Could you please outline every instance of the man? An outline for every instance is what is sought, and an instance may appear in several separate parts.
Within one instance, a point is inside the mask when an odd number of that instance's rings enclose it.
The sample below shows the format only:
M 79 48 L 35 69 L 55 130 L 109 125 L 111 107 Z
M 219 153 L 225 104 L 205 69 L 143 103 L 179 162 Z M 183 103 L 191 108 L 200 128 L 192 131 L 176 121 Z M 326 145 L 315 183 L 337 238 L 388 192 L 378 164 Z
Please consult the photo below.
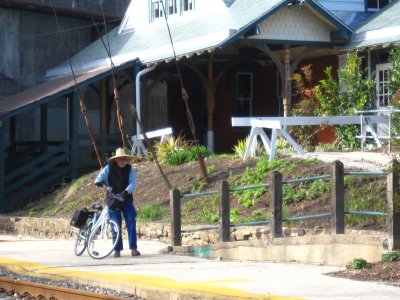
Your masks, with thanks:
M 108 159 L 109 164 L 103 168 L 96 178 L 95 181 L 95 185 L 101 187 L 105 184 L 110 187 L 114 194 L 122 194 L 124 197 L 123 207 L 119 210 L 109 209 L 109 214 L 111 219 L 115 220 L 121 229 L 122 221 L 121 212 L 123 215 L 125 220 L 129 242 L 129 246 L 132 256 L 139 256 L 140 253 L 137 249 L 137 243 L 136 220 L 137 213 L 133 203 L 133 198 L 132 193 L 136 187 L 136 174 L 130 163 L 132 157 L 122 148 L 117 148 L 115 155 Z M 119 239 L 114 250 L 114 257 L 120 257 L 123 249 L 122 232 L 121 233 Z

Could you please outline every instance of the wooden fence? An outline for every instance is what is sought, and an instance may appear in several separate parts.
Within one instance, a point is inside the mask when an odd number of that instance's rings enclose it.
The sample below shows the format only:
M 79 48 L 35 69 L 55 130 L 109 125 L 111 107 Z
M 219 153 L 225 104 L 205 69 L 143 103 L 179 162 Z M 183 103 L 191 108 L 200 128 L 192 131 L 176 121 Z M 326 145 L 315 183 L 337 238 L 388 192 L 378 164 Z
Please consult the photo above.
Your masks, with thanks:
M 325 214 L 321 214 L 311 217 L 331 217 L 331 234 L 344 234 L 345 222 L 344 214 L 353 214 L 386 215 L 387 222 L 388 250 L 400 249 L 400 163 L 396 160 L 392 160 L 389 164 L 387 173 L 358 172 L 358 175 L 370 175 L 387 176 L 387 212 L 367 212 L 345 211 L 344 207 L 344 177 L 351 174 L 345 174 L 343 164 L 339 161 L 332 162 L 332 173 L 328 176 L 323 176 L 325 179 L 330 177 L 331 183 L 331 211 Z M 283 214 L 282 216 L 283 195 L 282 190 L 283 184 L 288 183 L 283 181 L 281 173 L 276 171 L 271 174 L 271 184 L 264 185 L 270 187 L 272 192 L 270 201 L 271 219 L 263 222 L 258 222 L 248 223 L 248 226 L 264 224 L 269 225 L 271 239 L 282 237 L 282 232 Z M 218 227 L 214 227 L 219 230 L 219 242 L 229 242 L 230 228 L 232 225 L 230 221 L 230 192 L 238 189 L 230 189 L 228 182 L 222 181 L 219 191 L 195 194 L 199 196 L 204 195 L 219 194 L 219 208 L 220 214 Z M 170 240 L 172 246 L 182 246 L 181 214 L 181 199 L 189 195 L 182 195 L 178 189 L 174 188 L 170 192 L 171 228 L 171 233 Z M 208 230 L 211 228 L 201 228 L 197 231 Z M 313 177 L 314 181 L 319 177 Z M 310 181 L 310 178 L 303 180 Z M 253 188 L 258 188 L 261 186 L 256 186 Z M 302 179 L 296 180 L 297 183 Z M 350 175 L 357 175 L 357 171 L 356 173 Z

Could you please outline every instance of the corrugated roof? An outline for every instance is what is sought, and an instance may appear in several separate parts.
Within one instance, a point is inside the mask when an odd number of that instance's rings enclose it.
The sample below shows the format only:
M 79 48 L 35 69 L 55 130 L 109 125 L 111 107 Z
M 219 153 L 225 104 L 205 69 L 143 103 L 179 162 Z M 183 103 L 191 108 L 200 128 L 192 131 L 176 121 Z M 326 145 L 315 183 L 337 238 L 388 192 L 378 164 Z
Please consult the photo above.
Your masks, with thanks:
M 349 43 L 342 48 L 346 50 L 380 46 L 389 46 L 400 42 L 400 1 L 396 0 L 374 15 L 369 18 L 366 22 L 358 27 L 353 35 L 352 35 Z
M 21 111 L 21 109 L 27 110 L 31 108 L 31 106 L 45 103 L 52 99 L 54 99 L 72 92 L 75 90 L 75 82 L 72 75 L 67 75 L 69 76 L 60 77 L 35 86 L 27 90 L 17 94 L 7 97 L 0 101 L 0 119 L 7 117 L 11 117 Z M 111 67 L 75 76 L 79 87 L 87 85 L 91 82 L 96 81 L 100 78 L 108 76 L 111 72 Z
M 247 30 L 256 23 L 262 21 L 276 11 L 292 2 L 287 0 L 252 1 L 250 6 L 248 0 L 236 0 L 229 7 L 225 6 L 221 9 L 216 11 L 211 10 L 203 15 L 198 15 L 194 18 L 187 16 L 171 19 L 169 24 L 174 46 L 175 52 L 178 57 L 206 51 L 211 51 L 215 48 L 229 43 L 238 38 Z M 168 61 L 174 58 L 166 23 L 159 21 L 136 29 L 132 32 L 116 34 L 117 28 L 108 34 L 108 39 L 111 49 L 113 63 L 117 66 L 131 60 L 138 59 L 143 65 L 149 65 L 164 60 Z M 100 39 L 70 58 L 75 72 L 83 72 L 99 66 L 110 65 L 110 61 L 102 43 Z M 313 0 L 309 0 L 307 3 L 317 9 L 326 19 L 343 28 L 350 31 L 345 24 L 324 9 Z M 50 78 L 70 72 L 69 66 L 67 62 L 47 72 L 46 77 Z M 106 38 L 103 39 L 106 44 Z

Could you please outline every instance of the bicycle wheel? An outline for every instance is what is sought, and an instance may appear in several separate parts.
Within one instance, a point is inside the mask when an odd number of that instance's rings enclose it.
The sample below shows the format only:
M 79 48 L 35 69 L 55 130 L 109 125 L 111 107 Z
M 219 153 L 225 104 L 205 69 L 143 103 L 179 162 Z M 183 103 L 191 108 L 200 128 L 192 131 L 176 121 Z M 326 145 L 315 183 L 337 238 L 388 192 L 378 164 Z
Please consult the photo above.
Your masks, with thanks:
M 107 257 L 114 249 L 117 243 L 118 239 L 120 235 L 120 230 L 118 224 L 114 220 L 108 219 L 107 221 L 99 224 L 95 226 L 90 234 L 88 241 L 88 252 L 91 257 L 95 259 L 101 259 Z
M 86 224 L 83 228 L 80 228 L 78 233 L 77 234 L 76 243 L 75 241 L 75 246 L 74 251 L 75 249 L 75 255 L 78 256 L 82 255 L 82 254 L 85 250 L 87 246 L 88 227 Z

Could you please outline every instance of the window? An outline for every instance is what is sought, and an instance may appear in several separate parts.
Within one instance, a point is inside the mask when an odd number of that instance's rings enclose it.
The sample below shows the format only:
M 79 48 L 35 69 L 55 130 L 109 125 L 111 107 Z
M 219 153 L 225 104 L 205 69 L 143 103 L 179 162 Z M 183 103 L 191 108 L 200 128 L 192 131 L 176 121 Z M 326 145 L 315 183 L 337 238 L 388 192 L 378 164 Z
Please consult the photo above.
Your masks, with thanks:
M 194 11 L 194 6 L 195 0 L 149 0 L 151 4 L 151 23 L 159 19 L 164 17 L 164 7 L 165 11 L 167 17 L 183 15 L 184 14 Z
M 182 0 L 182 9 L 183 13 L 191 11 L 193 11 L 194 7 L 193 3 L 194 5 L 194 0 Z
M 163 4 L 160 2 L 163 0 L 152 0 L 151 5 L 151 17 L 152 21 L 156 21 L 155 20 L 163 17 Z
M 393 0 L 368 0 L 367 3 L 367 9 L 370 11 L 380 10 L 381 9 L 392 1 Z
M 237 72 L 237 83 L 236 106 L 236 112 L 237 116 L 252 116 L 253 88 L 253 74 L 251 73 Z
M 389 77 L 389 73 L 391 68 L 391 64 L 387 63 L 385 64 L 380 64 L 376 66 L 376 90 L 377 104 L 377 108 L 380 108 L 390 106 L 389 91 L 388 85 Z
M 167 8 L 168 14 L 168 16 L 175 15 L 176 15 L 178 11 L 177 2 L 179 0 L 167 0 L 168 6 L 167 4 L 168 10 Z

